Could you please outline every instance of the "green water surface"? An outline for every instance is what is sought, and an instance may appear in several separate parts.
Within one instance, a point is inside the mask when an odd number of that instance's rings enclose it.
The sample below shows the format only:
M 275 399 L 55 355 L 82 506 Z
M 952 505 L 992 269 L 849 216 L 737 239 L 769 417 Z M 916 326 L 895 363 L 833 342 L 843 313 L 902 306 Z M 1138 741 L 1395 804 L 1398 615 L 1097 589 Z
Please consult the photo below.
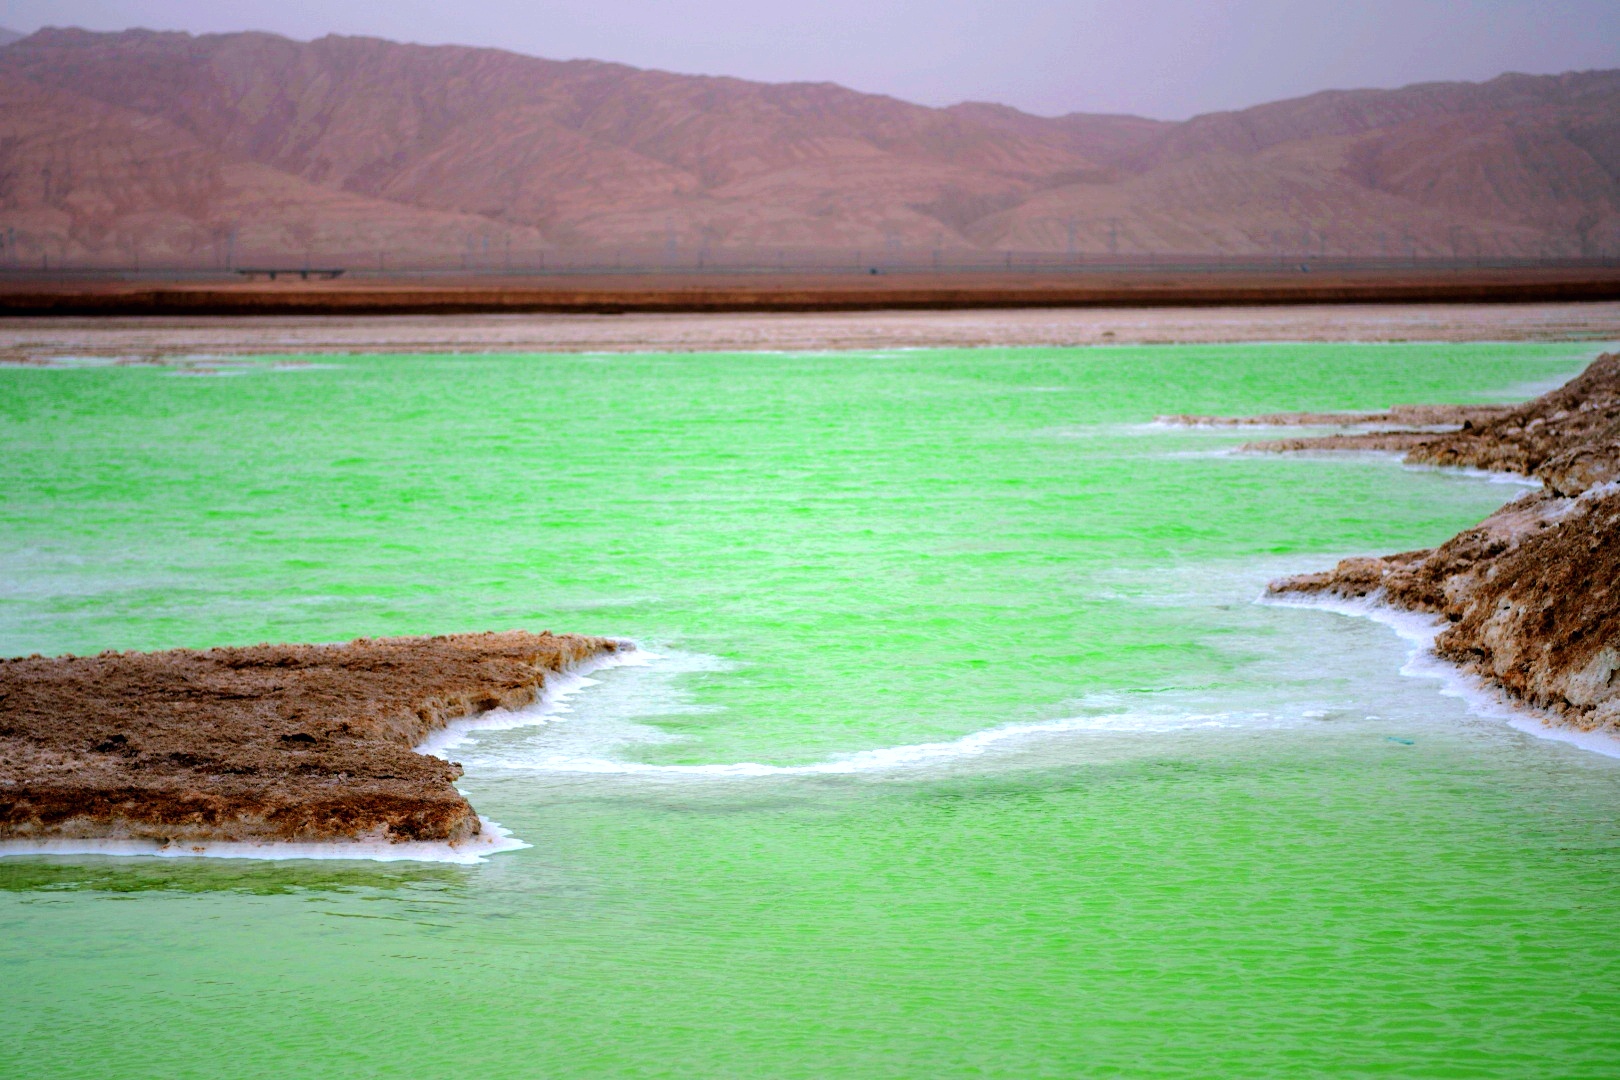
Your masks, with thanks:
M 1593 346 L 1401 344 L 916 351 L 858 354 L 336 357 L 302 367 L 257 363 L 205 378 L 147 366 L 0 371 L 0 654 L 78 652 L 524 627 L 630 636 L 658 659 L 604 672 L 553 721 L 476 735 L 453 750 L 474 805 L 533 846 L 474 865 L 34 856 L 0 859 L 0 1077 L 1615 1077 L 1620 1066 L 1620 761 L 1518 731 L 1427 678 L 1401 676 L 1410 646 L 1369 620 L 1253 604 L 1267 579 L 1351 554 L 1433 545 L 1524 489 L 1370 457 L 1329 459 L 1233 454 L 1245 432 L 1153 427 L 1156 413 L 1378 408 L 1395 402 L 1513 400 L 1565 379 L 1596 353 Z

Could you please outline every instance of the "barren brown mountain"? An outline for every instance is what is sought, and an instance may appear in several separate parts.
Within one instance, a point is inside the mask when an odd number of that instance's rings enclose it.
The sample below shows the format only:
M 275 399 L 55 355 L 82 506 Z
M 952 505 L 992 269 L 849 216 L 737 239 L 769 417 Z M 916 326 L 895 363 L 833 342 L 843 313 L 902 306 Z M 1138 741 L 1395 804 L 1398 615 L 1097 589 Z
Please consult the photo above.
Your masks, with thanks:
M 0 47 L 0 262 L 250 262 L 257 258 L 403 264 L 429 259 L 486 268 L 532 264 L 561 249 L 624 250 L 626 259 L 692 261 L 724 251 L 1024 251 L 1297 255 L 1595 255 L 1620 248 L 1620 71 L 1324 94 L 1176 123 L 1124 116 L 1038 117 L 987 103 L 933 109 L 825 84 L 767 84 L 648 71 L 593 61 L 556 62 L 487 49 L 414 46 L 335 36 L 304 44 L 265 34 L 98 33 L 49 29 Z

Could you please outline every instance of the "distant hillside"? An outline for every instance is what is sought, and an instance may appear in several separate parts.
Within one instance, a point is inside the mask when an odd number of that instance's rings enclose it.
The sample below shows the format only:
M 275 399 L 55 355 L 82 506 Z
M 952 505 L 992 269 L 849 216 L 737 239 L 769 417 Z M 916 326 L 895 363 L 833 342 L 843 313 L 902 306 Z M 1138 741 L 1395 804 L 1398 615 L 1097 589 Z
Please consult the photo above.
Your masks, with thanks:
M 227 259 L 258 253 L 343 260 L 457 258 L 485 266 L 562 249 L 627 250 L 683 257 L 717 249 L 915 251 L 961 248 L 1133 253 L 1576 254 L 1620 247 L 1620 72 L 1502 77 L 1484 84 L 1431 84 L 1390 91 L 1338 91 L 1175 123 L 1125 116 L 1037 117 L 991 103 L 933 109 L 827 84 L 772 84 L 664 73 L 590 61 L 556 62 L 487 49 L 401 45 L 374 39 L 330 37 L 304 44 L 265 34 L 96 33 L 48 29 L 4 47 L 0 61 L 0 258 Z
M 0 47 L 7 45 L 14 41 L 22 39 L 25 35 L 0 26 Z

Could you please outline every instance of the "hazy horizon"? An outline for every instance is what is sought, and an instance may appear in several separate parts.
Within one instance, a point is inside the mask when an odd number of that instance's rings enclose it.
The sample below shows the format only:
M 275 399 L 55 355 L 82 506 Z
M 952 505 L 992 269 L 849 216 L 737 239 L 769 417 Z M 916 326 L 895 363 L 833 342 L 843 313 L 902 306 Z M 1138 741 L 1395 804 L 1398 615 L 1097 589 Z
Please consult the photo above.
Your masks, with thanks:
M 1216 9 L 1179 0 L 1061 2 L 1038 0 L 1009 14 L 979 0 L 952 0 L 927 6 L 907 0 L 837 0 L 808 11 L 721 0 L 658 6 L 639 0 L 561 0 L 537 11 L 503 0 L 455 13 L 414 0 L 383 11 L 347 0 L 328 4 L 247 0 L 224 11 L 189 0 L 9 0 L 0 6 L 0 26 L 28 35 L 44 26 L 75 26 L 104 32 L 136 28 L 212 33 L 260 30 L 307 42 L 331 33 L 417 43 L 491 47 L 554 60 L 591 59 L 675 72 L 771 82 L 830 82 L 936 107 L 967 101 L 995 102 L 1047 117 L 1072 113 L 1124 113 L 1174 120 L 1336 89 L 1385 88 L 1432 81 L 1484 81 L 1509 71 L 1536 75 L 1620 66 L 1620 5 L 1582 0 L 1560 3 L 1364 3 L 1349 11 L 1339 4 L 1242 0 Z

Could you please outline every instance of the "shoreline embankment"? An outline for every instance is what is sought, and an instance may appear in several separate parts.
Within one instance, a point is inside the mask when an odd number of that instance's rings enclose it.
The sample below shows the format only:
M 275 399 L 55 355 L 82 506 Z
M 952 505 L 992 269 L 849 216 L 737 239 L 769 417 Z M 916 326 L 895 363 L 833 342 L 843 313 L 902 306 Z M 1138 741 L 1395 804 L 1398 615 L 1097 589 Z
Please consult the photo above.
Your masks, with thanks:
M 0 279 L 0 317 L 235 316 L 550 314 L 715 314 L 971 310 L 976 309 L 1212 307 L 1371 304 L 1475 304 L 1620 301 L 1620 266 L 1546 269 L 1461 268 L 1298 271 L 1184 271 L 1000 273 L 872 273 L 684 274 L 669 273 L 447 276 L 438 278 L 366 277 L 331 280 L 235 280 L 227 276 L 154 280 L 152 276 L 15 274 Z
M 1531 477 L 1541 484 L 1436 548 L 1344 560 L 1331 570 L 1289 577 L 1269 584 L 1268 598 L 1318 598 L 1372 604 L 1433 616 L 1439 625 L 1432 648 L 1437 656 L 1565 728 L 1620 737 L 1620 354 L 1605 354 L 1564 386 L 1518 406 L 1405 407 L 1347 418 L 1375 430 L 1249 443 L 1244 449 L 1263 452 L 1344 451 L 1400 451 L 1407 463 Z M 1307 413 L 1253 418 L 1254 423 L 1321 425 L 1328 415 Z M 1170 423 L 1219 423 L 1216 417 L 1172 417 Z
M 513 632 L 371 639 L 332 645 L 280 645 L 0 660 L 0 849 L 8 842 L 95 841 L 90 848 L 183 849 L 212 845 L 351 844 L 383 849 L 435 845 L 489 847 L 484 823 L 454 785 L 462 767 L 417 749 L 438 731 L 489 712 L 529 707 L 570 674 L 633 650 L 634 646 L 607 638 Z

